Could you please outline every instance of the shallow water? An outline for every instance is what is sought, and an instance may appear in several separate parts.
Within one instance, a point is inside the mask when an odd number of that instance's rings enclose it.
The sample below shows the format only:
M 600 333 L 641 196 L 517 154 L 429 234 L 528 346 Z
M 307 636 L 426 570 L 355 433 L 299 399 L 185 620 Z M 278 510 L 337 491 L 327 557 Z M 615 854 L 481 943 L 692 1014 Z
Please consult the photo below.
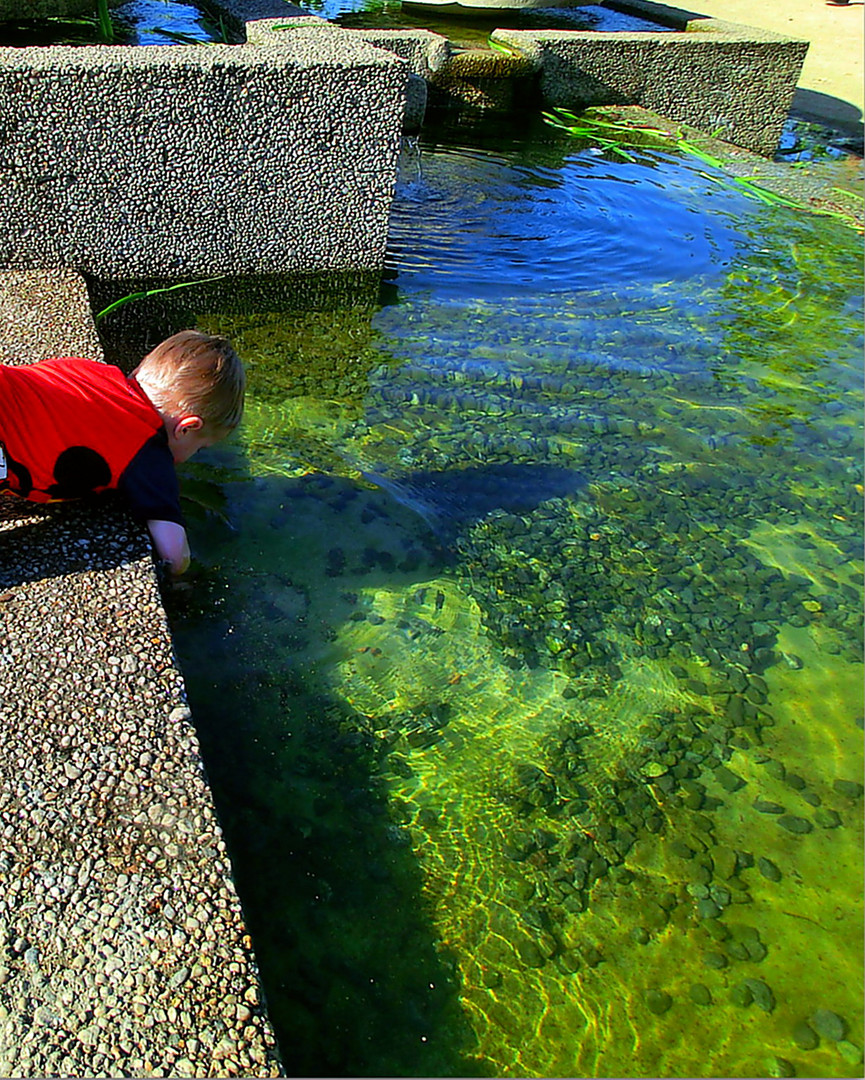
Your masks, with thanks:
M 836 222 L 752 202 L 675 159 L 613 162 L 538 130 L 522 140 L 439 132 L 407 146 L 393 219 L 389 276 L 380 294 L 297 309 L 194 301 L 172 320 L 230 334 L 250 367 L 251 393 L 243 430 L 184 475 L 197 568 L 188 591 L 171 596 L 172 626 L 289 1072 L 300 1075 L 702 1076 L 792 1075 L 859 1076 L 862 1039 L 861 240 Z M 845 1040 L 819 1015 L 820 1046 L 801 1024 L 821 1008 L 843 1018 Z

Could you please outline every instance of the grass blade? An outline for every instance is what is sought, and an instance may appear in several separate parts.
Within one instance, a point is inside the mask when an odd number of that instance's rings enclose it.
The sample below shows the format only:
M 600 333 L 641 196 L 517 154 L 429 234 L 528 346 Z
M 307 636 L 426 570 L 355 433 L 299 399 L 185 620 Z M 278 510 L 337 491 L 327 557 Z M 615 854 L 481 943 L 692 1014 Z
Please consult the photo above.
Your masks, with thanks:
M 147 298 L 151 296 L 214 281 L 223 280 L 227 275 L 220 275 L 214 277 L 187 282 L 130 293 L 113 302 L 99 312 L 94 315 L 94 319 L 97 323 L 113 311 L 131 302 Z
M 99 30 L 104 43 L 110 43 L 114 41 L 115 36 L 113 23 L 108 4 L 108 0 L 96 0 L 96 4 L 98 20 Z

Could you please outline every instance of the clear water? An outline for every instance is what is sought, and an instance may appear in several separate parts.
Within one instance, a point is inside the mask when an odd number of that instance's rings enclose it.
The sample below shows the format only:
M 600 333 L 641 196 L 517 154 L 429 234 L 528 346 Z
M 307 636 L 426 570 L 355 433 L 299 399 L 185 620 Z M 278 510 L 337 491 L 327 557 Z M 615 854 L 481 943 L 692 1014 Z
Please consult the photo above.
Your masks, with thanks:
M 654 155 L 635 165 L 607 160 L 547 130 L 482 137 L 432 131 L 405 149 L 385 285 L 295 306 L 259 291 L 247 307 L 236 287 L 165 294 L 138 314 L 153 336 L 185 324 L 230 334 L 250 367 L 251 393 L 243 430 L 184 474 L 197 569 L 170 602 L 178 649 L 289 1072 L 296 1075 L 746 1076 L 861 1076 L 862 1006 L 862 431 L 861 238 L 836 222 L 752 202 L 680 160 Z M 802 1026 L 819 1009 L 843 1018 L 845 1040 L 823 1036 L 813 1050 Z

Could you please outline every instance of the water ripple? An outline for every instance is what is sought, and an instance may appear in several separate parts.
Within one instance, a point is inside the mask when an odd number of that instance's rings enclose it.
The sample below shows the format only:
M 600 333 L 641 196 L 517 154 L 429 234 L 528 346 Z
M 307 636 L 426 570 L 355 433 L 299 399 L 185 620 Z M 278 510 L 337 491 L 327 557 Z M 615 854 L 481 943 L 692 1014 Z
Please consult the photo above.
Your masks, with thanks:
M 403 155 L 396 201 L 392 212 L 388 264 L 398 275 L 400 285 L 435 285 L 436 290 L 476 296 L 572 291 L 633 282 L 686 279 L 696 275 L 721 274 L 730 266 L 738 231 L 728 216 L 733 207 L 741 217 L 744 199 L 736 193 L 723 191 L 684 163 L 665 162 L 663 172 L 641 164 L 603 160 L 589 151 L 560 155 L 552 165 L 521 162 L 517 153 L 439 146 L 423 150 L 409 144 Z

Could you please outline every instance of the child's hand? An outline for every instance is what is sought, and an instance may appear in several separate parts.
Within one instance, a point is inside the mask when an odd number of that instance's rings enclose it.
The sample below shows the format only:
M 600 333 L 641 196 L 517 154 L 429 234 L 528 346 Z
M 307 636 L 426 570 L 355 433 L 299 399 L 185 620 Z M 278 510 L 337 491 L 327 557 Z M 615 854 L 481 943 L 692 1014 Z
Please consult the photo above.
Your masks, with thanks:
M 188 568 L 190 561 L 190 554 L 185 529 L 176 523 L 167 521 L 151 520 L 147 524 L 159 561 L 166 564 L 169 575 L 176 577 L 184 573 Z

